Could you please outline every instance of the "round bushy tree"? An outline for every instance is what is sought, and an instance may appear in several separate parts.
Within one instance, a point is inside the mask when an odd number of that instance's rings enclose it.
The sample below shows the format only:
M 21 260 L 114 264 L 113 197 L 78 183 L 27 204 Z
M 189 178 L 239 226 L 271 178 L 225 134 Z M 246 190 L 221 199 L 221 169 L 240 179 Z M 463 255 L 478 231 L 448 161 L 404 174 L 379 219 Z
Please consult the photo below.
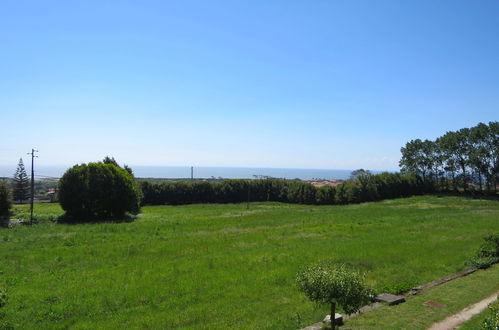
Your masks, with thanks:
M 12 206 L 12 197 L 8 186 L 4 181 L 0 181 L 0 219 L 8 217 Z
M 59 200 L 62 208 L 65 210 L 68 217 L 82 220 L 109 219 L 116 219 L 123 218 L 125 213 L 129 212 L 135 214 L 139 213 L 140 197 L 139 189 L 132 175 L 127 171 L 113 164 L 97 163 L 90 163 L 75 166 L 67 170 L 59 182 Z
M 331 304 L 331 321 L 332 329 L 334 330 L 335 326 L 335 317 L 336 305 L 339 305 L 348 314 L 356 312 L 365 304 L 371 301 L 373 294 L 372 290 L 364 284 L 363 276 L 355 271 L 347 269 L 345 265 L 336 265 L 333 261 L 327 260 L 308 266 L 298 273 L 296 280 L 299 290 L 306 294 L 309 299 L 320 304 Z

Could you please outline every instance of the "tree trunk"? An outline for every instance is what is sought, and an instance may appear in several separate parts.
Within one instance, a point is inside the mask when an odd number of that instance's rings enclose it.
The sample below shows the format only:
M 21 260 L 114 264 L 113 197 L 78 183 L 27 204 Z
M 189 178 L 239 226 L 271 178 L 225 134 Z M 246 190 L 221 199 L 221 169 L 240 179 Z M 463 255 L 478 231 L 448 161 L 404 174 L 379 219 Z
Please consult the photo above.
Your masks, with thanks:
M 331 326 L 332 330 L 335 330 L 335 303 L 332 303 L 331 306 L 331 317 L 330 315 Z
M 451 173 L 452 175 L 452 190 L 455 191 L 456 191 L 456 174 L 453 169 Z
M 463 187 L 465 193 L 467 189 L 467 181 L 466 174 L 465 165 L 460 166 L 462 167 L 463 177 Z

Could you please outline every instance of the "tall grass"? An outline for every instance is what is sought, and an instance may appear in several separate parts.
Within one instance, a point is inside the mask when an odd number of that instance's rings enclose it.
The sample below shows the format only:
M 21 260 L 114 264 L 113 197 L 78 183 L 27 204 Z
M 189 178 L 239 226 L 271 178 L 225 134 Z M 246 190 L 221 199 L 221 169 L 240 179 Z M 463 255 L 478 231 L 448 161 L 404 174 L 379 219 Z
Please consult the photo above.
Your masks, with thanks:
M 312 305 L 295 287 L 294 276 L 302 266 L 323 258 L 332 258 L 367 272 L 367 279 L 377 290 L 394 292 L 421 284 L 461 269 L 481 243 L 481 238 L 491 231 L 498 229 L 499 203 L 492 201 L 483 201 L 454 197 L 437 198 L 421 196 L 380 202 L 341 206 L 318 206 L 272 203 L 251 203 L 248 210 L 245 204 L 205 204 L 145 207 L 135 222 L 70 225 L 49 222 L 0 230 L 0 287 L 6 288 L 7 302 L 0 310 L 4 324 L 18 328 L 151 328 L 298 328 L 320 319 L 327 311 Z M 52 206 L 36 205 L 37 212 L 44 211 L 43 207 L 53 207 L 53 216 L 62 213 Z

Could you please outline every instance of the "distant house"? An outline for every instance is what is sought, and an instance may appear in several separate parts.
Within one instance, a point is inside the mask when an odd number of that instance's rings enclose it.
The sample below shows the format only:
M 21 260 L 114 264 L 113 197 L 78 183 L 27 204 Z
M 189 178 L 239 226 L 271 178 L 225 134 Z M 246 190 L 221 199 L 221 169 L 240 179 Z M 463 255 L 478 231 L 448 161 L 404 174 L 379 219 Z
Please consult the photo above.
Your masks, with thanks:
M 49 188 L 46 194 L 46 195 L 49 199 L 51 203 L 59 201 L 58 200 L 57 189 L 55 188 Z

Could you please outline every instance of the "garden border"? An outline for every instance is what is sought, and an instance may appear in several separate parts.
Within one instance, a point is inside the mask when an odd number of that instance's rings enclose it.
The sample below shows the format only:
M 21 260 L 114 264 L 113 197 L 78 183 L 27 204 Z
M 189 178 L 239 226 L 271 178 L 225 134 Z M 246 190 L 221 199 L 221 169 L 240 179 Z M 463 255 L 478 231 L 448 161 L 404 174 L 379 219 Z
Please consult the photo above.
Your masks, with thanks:
M 432 287 L 440 285 L 459 278 L 467 276 L 477 271 L 477 269 L 466 269 L 461 271 L 460 271 L 444 277 L 413 288 L 401 294 L 401 295 L 405 297 L 409 297 L 417 294 Z M 343 318 L 346 319 L 352 318 L 359 315 L 364 314 L 378 308 L 383 307 L 381 306 L 385 305 L 379 302 L 375 302 L 375 303 L 361 307 L 359 311 L 355 313 L 348 315 L 344 315 Z M 316 330 L 323 329 L 323 323 L 322 321 L 301 329 L 299 330 Z

